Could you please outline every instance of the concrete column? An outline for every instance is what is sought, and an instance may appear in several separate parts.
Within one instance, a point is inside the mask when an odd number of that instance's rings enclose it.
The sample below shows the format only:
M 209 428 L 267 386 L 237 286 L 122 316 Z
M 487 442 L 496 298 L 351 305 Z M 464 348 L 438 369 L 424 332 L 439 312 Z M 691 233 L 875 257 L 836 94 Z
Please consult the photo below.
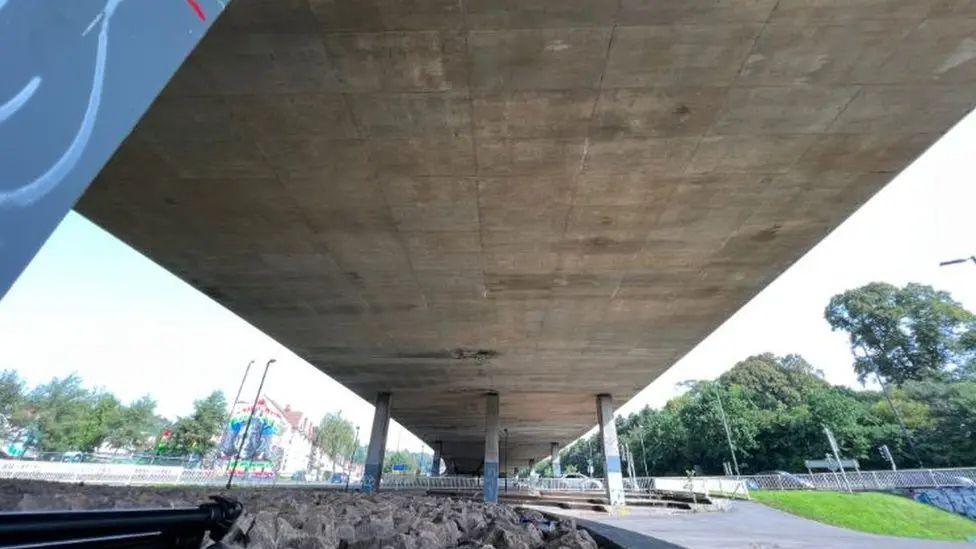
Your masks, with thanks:
M 366 459 L 362 484 L 363 493 L 371 494 L 379 490 L 382 473 L 390 415 L 391 396 L 390 392 L 380 392 L 376 396 L 374 417 Z
M 560 451 L 560 445 L 556 442 L 551 442 L 551 459 L 552 477 L 561 477 L 561 467 L 559 451 Z
M 621 461 L 619 453 L 618 439 L 614 419 L 612 395 L 606 394 L 599 394 L 596 399 L 598 420 L 605 459 L 604 465 L 606 474 L 605 483 L 607 495 L 611 508 L 612 513 L 625 505 L 625 494 L 622 480 Z
M 497 503 L 498 493 L 499 451 L 499 398 L 497 394 L 487 394 L 486 399 L 486 420 L 484 474 L 484 502 Z
M 435 441 L 433 451 L 434 449 L 434 453 L 430 473 L 430 477 L 435 477 L 439 476 L 440 472 L 440 466 L 442 449 L 443 445 L 442 441 Z

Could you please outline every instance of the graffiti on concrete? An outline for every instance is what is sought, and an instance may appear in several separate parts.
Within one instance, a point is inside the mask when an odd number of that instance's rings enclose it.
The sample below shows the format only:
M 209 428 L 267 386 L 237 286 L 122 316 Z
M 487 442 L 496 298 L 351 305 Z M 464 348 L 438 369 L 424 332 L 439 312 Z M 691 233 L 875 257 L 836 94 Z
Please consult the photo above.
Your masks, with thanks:
M 33 180 L 8 191 L 0 191 L 0 207 L 15 205 L 23 207 L 33 203 L 51 191 L 76 165 L 91 136 L 101 103 L 109 41 L 109 33 L 110 21 L 116 10 L 125 0 L 107 0 L 105 5 L 86 30 L 82 37 L 95 25 L 100 22 L 101 29 L 98 35 L 94 72 L 86 109 L 77 132 L 68 147 L 50 168 Z M 15 97 L 5 104 L 0 111 L 0 122 L 12 115 L 26 103 L 42 83 L 42 76 L 35 76 L 29 82 Z

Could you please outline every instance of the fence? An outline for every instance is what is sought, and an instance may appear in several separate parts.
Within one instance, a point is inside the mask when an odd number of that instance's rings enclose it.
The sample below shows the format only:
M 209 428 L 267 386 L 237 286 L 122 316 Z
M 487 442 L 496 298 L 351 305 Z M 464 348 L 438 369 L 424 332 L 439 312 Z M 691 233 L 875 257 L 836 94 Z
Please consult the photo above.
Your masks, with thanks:
M 737 477 L 695 477 L 690 480 L 684 477 L 641 477 L 624 479 L 625 489 L 634 492 L 647 492 L 653 490 L 748 497 L 748 490 L 820 490 L 845 491 L 849 487 L 856 491 L 878 491 L 919 488 L 976 487 L 976 468 L 953 468 L 949 469 L 922 469 L 891 471 L 852 471 L 845 474 L 833 473 L 752 475 Z M 14 460 L 0 460 L 0 478 L 10 478 L 95 484 L 135 485 L 224 485 L 229 474 L 222 468 L 211 469 L 125 463 L 98 463 Z M 483 489 L 483 480 L 479 477 L 455 476 L 431 477 L 387 474 L 382 477 L 381 488 L 387 490 L 432 490 L 475 491 Z M 510 492 L 599 492 L 604 490 L 603 479 L 568 478 L 498 479 L 499 489 Z M 309 486 L 344 489 L 345 485 L 280 479 L 273 475 L 255 474 L 236 476 L 234 482 L 241 485 Z M 359 487 L 354 481 L 350 487 Z
M 876 471 L 849 471 L 844 474 L 837 472 L 830 472 L 807 474 L 782 474 L 752 475 L 737 477 L 745 482 L 750 489 L 777 490 L 817 490 L 846 491 L 849 485 L 852 491 L 880 491 L 898 489 L 922 488 L 965 487 L 976 487 L 976 468 L 947 468 L 945 469 L 913 469 L 893 471 L 888 470 Z

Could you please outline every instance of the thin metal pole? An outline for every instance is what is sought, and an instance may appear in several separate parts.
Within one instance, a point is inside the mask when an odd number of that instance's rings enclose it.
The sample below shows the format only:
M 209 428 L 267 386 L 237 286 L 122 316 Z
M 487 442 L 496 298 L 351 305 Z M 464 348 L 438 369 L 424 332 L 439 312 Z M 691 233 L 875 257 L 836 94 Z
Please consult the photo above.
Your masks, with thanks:
M 735 473 L 738 478 L 740 476 L 740 472 L 729 426 L 722 402 L 721 398 L 718 392 L 718 387 L 716 386 L 715 394 L 724 428 L 729 448 L 733 462 Z
M 351 474 L 352 464 L 355 454 L 358 450 L 358 437 L 360 429 L 359 425 L 357 425 L 356 428 L 355 442 L 353 450 L 350 456 L 349 465 L 346 472 L 347 476 L 345 491 L 348 491 L 349 487 L 350 480 Z
M 894 405 L 886 385 L 878 373 L 874 372 L 877 380 L 881 387 L 883 394 L 900 426 L 900 429 L 908 444 L 910 450 L 917 463 L 919 468 L 924 468 L 924 465 L 915 447 L 914 442 L 906 426 L 900 413 Z
M 270 365 L 276 361 L 276 359 L 270 359 L 267 363 L 264 371 L 256 394 L 254 400 L 250 414 L 246 423 L 241 442 L 235 457 L 234 463 L 227 481 L 226 489 L 230 489 L 244 445 L 246 442 L 250 427 L 255 414 L 256 408 Z
M 503 456 L 504 462 L 504 470 L 505 474 L 504 479 L 504 490 L 507 494 L 508 490 L 508 476 L 509 476 L 507 467 L 508 465 L 507 453 L 508 447 L 508 430 L 506 427 L 504 430 L 505 437 L 504 442 Z
M 649 476 L 648 470 L 646 449 L 645 447 L 643 426 L 639 423 L 641 427 L 640 437 L 639 437 L 641 445 L 642 451 L 642 458 L 644 469 L 644 476 L 647 477 Z
M 246 368 L 240 384 L 239 388 L 231 405 L 231 416 L 233 416 L 234 410 L 239 399 L 249 373 L 250 369 L 254 363 L 254 360 L 250 360 Z M 229 472 L 231 463 L 228 460 L 227 469 Z

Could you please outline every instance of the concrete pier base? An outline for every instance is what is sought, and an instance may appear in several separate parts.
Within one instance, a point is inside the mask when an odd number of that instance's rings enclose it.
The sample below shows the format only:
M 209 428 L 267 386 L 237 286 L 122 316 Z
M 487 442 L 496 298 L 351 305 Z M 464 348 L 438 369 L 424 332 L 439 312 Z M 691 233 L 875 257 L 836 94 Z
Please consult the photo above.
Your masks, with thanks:
M 390 416 L 391 392 L 380 392 L 376 396 L 374 417 L 367 454 L 362 483 L 362 489 L 364 493 L 371 494 L 379 490 L 382 473 Z
M 484 502 L 489 503 L 496 503 L 498 498 L 499 450 L 499 398 L 497 394 L 487 394 L 486 400 L 485 454 L 484 465 Z
M 551 461 L 552 477 L 559 477 L 562 475 L 560 459 L 560 445 L 556 442 L 551 442 Z
M 622 479 L 621 459 L 619 453 L 618 440 L 614 417 L 612 396 L 608 394 L 601 394 L 596 397 L 598 421 L 605 459 L 605 487 L 612 514 L 625 508 L 625 494 Z

